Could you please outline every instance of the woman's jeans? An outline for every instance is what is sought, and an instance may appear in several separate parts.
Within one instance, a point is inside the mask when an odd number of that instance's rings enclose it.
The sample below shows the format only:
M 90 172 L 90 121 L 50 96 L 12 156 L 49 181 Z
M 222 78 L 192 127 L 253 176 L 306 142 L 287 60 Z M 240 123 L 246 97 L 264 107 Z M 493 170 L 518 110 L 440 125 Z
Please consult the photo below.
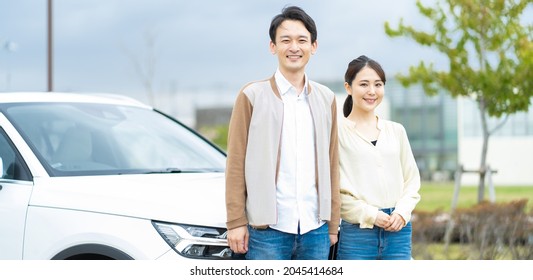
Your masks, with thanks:
M 292 234 L 279 231 L 271 228 L 263 229 L 254 229 L 248 225 L 249 235 L 249 242 L 248 251 L 246 254 L 246 259 L 251 260 L 327 260 L 329 254 L 330 242 L 328 230 L 328 225 L 325 224 L 320 227 L 304 234 Z
M 341 223 L 337 259 L 342 260 L 411 260 L 411 247 L 412 227 L 410 222 L 398 232 L 394 232 L 386 231 L 382 228 L 375 226 L 371 229 L 361 229 L 358 224 L 352 224 L 343 220 Z M 388 214 L 392 213 L 393 208 L 389 208 L 379 210 Z

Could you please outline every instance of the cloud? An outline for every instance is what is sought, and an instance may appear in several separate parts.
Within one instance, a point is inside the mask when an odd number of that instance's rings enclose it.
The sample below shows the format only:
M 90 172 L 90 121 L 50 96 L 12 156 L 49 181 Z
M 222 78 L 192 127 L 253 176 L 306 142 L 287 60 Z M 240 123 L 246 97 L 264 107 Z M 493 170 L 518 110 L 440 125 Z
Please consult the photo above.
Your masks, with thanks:
M 56 90 L 81 91 L 143 92 L 142 82 L 133 69 L 133 65 L 125 50 L 126 48 L 140 60 L 147 55 L 147 43 L 143 36 L 147 32 L 152 32 L 156 38 L 156 61 L 155 88 L 160 91 L 179 91 L 217 88 L 229 91 L 236 91 L 246 82 L 267 77 L 275 71 L 277 61 L 268 51 L 268 28 L 271 18 L 289 3 L 279 0 L 261 1 L 233 0 L 225 1 L 188 1 L 156 0 L 133 1 L 113 0 L 54 0 L 54 82 Z M 382 63 L 389 73 L 405 70 L 415 59 L 432 57 L 432 51 L 420 52 L 418 46 L 401 39 L 386 38 L 383 25 L 386 20 L 394 24 L 403 16 L 407 22 L 417 23 L 420 19 L 413 1 L 353 1 L 349 0 L 327 1 L 300 1 L 290 3 L 301 6 L 316 20 L 319 33 L 319 49 L 309 65 L 309 75 L 316 80 L 342 79 L 347 63 L 361 54 L 366 54 Z M 19 44 L 19 49 L 13 53 L 0 52 L 0 62 L 10 60 L 10 69 L 1 66 L 0 75 L 5 75 L 9 70 L 11 78 L 11 90 L 46 90 L 46 6 L 42 0 L 19 0 L 0 3 L 0 40 L 8 37 Z

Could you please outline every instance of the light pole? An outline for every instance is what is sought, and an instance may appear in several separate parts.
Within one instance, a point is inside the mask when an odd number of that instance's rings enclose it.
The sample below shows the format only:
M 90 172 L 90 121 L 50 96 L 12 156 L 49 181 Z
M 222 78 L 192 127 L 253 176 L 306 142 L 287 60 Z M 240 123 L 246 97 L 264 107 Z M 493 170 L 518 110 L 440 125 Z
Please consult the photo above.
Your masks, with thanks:
M 47 28 L 48 32 L 47 41 L 47 86 L 48 93 L 49 92 L 53 91 L 53 33 L 52 10 L 53 6 L 52 4 L 52 0 L 48 0 L 47 13 Z
M 18 46 L 15 42 L 7 40 L 0 45 L 2 49 L 5 49 L 7 53 L 5 61 L 6 61 L 6 91 L 9 91 L 10 89 L 11 75 L 10 70 L 9 53 L 17 50 Z

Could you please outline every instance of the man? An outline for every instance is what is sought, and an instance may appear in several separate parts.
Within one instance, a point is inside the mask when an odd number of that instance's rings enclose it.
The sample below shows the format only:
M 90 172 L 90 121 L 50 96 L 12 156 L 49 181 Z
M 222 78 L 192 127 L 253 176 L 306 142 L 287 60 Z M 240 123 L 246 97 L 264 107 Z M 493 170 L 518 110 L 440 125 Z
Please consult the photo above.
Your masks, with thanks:
M 330 245 L 336 244 L 340 214 L 340 205 L 338 159 L 337 117 L 335 96 L 330 89 L 307 78 L 305 67 L 317 48 L 317 32 L 314 20 L 299 7 L 291 6 L 283 9 L 281 13 L 273 18 L 269 29 L 271 53 L 278 57 L 278 67 L 273 77 L 266 80 L 250 83 L 243 87 L 235 102 L 229 126 L 227 166 L 226 171 L 226 196 L 228 244 L 235 253 L 246 254 L 246 259 L 327 259 Z

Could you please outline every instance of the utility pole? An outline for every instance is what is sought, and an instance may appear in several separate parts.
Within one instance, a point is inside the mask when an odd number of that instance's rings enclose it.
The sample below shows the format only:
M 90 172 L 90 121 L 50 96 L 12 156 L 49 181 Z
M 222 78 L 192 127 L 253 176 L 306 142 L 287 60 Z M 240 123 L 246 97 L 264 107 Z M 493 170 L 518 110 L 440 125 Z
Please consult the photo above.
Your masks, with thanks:
M 49 92 L 53 91 L 53 35 L 52 14 L 53 3 L 52 5 L 52 0 L 48 0 L 47 13 L 47 29 L 48 31 L 47 42 L 47 91 Z

